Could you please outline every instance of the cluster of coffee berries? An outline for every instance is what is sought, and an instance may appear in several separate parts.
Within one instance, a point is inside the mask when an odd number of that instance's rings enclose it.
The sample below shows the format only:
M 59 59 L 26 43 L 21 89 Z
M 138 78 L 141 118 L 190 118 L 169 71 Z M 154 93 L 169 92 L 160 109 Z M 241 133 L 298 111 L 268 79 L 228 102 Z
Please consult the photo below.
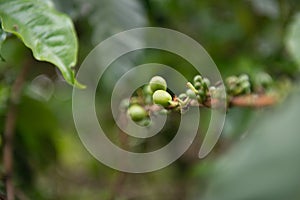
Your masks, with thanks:
M 259 72 L 261 73 L 257 73 L 251 80 L 250 77 L 246 74 L 242 74 L 238 76 L 230 76 L 226 78 L 225 83 L 227 94 L 233 96 L 246 95 L 252 93 L 257 93 L 255 94 L 267 92 L 265 91 L 269 89 L 272 84 L 273 80 L 270 75 L 264 72 Z
M 151 90 L 153 94 L 152 95 L 153 103 L 156 104 L 160 105 L 166 108 L 171 107 L 175 107 L 179 104 L 177 102 L 173 101 L 173 99 L 171 95 L 167 90 L 167 84 L 165 80 L 165 79 L 160 76 L 155 76 L 150 80 L 149 85 Z
M 273 79 L 272 78 L 268 73 L 264 72 L 259 72 L 259 74 L 258 72 L 254 78 L 253 83 L 253 88 L 257 93 L 261 93 L 266 91 L 266 90 L 270 89 L 273 83 Z
M 145 120 L 149 120 L 149 112 L 145 109 L 146 105 L 156 104 L 161 106 L 167 109 L 173 108 L 178 106 L 178 102 L 174 101 L 172 95 L 166 90 L 168 90 L 166 81 L 163 77 L 159 76 L 156 76 L 152 77 L 148 84 L 144 86 L 142 90 L 142 94 L 143 94 L 141 98 L 135 97 L 131 98 L 127 112 L 133 121 L 138 122 L 144 122 Z
M 187 90 L 183 93 L 177 96 L 175 95 L 168 89 L 166 80 L 160 76 L 156 76 L 152 77 L 148 84 L 143 87 L 139 93 L 140 95 L 131 97 L 131 98 L 127 106 L 127 112 L 133 121 L 143 125 L 149 124 L 150 119 L 149 115 L 152 113 L 151 106 L 155 104 L 161 106 L 159 113 L 165 113 L 171 110 L 175 110 L 183 112 L 191 105 L 195 102 L 199 105 L 211 107 L 211 99 L 226 99 L 224 89 L 216 85 L 211 85 L 211 81 L 207 78 L 197 74 L 193 79 L 193 83 L 189 82 L 186 84 Z M 226 94 L 230 97 L 242 95 L 246 95 L 254 93 L 257 94 L 265 92 L 272 82 L 272 78 L 266 73 L 260 73 L 251 80 L 247 74 L 242 74 L 238 76 L 229 76 L 225 81 Z M 227 98 L 228 101 L 231 98 Z
M 193 79 L 193 83 L 188 82 L 186 91 L 178 96 L 175 95 L 168 89 L 166 80 L 160 76 L 155 76 L 151 78 L 148 84 L 143 87 L 141 97 L 131 97 L 127 112 L 133 121 L 137 122 L 141 122 L 149 118 L 149 110 L 145 109 L 154 104 L 164 107 L 161 111 L 167 112 L 169 110 L 177 110 L 183 112 L 189 105 L 190 101 L 195 101 L 204 106 L 210 95 L 211 92 L 217 92 L 217 88 L 213 86 L 210 86 L 211 84 L 209 79 L 200 75 L 196 75 Z
M 189 82 L 188 81 L 187 85 L 189 88 L 186 92 L 189 97 L 193 99 L 197 99 L 199 103 L 202 103 L 206 101 L 208 96 L 210 84 L 211 84 L 209 79 L 204 77 L 204 78 L 200 75 L 196 75 L 193 79 L 193 84 Z
M 225 84 L 227 92 L 227 94 L 234 96 L 236 96 L 244 94 L 250 94 L 251 92 L 251 85 L 249 77 L 247 74 L 242 74 L 238 76 L 230 76 L 225 80 Z

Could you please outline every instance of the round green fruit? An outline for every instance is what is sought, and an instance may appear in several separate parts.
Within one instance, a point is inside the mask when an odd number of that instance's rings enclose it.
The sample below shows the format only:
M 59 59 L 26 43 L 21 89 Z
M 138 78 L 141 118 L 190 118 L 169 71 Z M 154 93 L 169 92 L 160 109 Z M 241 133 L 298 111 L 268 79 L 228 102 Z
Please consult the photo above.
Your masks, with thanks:
M 163 90 L 156 90 L 153 95 L 153 102 L 156 104 L 158 104 L 162 106 L 166 107 L 170 105 L 170 101 L 172 101 L 172 96 L 167 92 Z
M 203 84 L 207 85 L 206 86 L 206 88 L 209 88 L 211 84 L 210 80 L 208 78 L 204 78 L 203 80 Z
M 141 121 L 147 117 L 148 115 L 146 111 L 142 106 L 135 104 L 129 107 L 128 111 L 127 111 L 129 115 L 133 121 L 137 122 Z
M 249 80 L 249 76 L 246 74 L 242 74 L 238 77 L 239 81 L 239 82 L 243 83 L 244 82 L 248 82 Z
M 195 91 L 194 93 L 191 89 L 187 89 L 186 92 L 187 96 L 192 99 L 196 99 L 197 97 L 195 93 Z
M 151 89 L 149 84 L 148 84 L 143 87 L 143 91 L 144 95 L 152 95 L 153 93 Z
M 195 90 L 196 88 L 198 90 L 202 88 L 202 84 L 199 82 L 198 82 L 194 83 Z
M 228 85 L 235 85 L 239 82 L 239 78 L 235 76 L 230 76 L 226 78 L 225 83 Z
M 183 101 L 188 97 L 185 93 L 183 93 L 179 95 L 178 98 Z
M 150 80 L 149 84 L 152 91 L 153 92 L 157 91 L 158 90 L 166 90 L 167 88 L 167 84 L 165 79 L 160 76 L 155 76 Z
M 271 86 L 272 82 L 273 82 L 272 77 L 268 74 L 264 72 L 261 72 L 257 74 L 255 78 L 255 83 L 257 86 L 261 86 L 266 88 L 270 86 Z
M 201 83 L 203 79 L 201 75 L 196 75 L 193 80 L 194 84 L 198 82 Z

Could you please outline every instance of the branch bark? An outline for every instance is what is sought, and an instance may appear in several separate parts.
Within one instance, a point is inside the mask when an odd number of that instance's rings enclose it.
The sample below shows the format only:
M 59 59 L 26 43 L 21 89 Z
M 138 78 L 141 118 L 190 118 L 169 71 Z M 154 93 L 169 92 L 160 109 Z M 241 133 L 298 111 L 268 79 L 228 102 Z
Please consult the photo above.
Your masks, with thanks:
M 17 116 L 17 105 L 19 101 L 21 94 L 26 75 L 28 72 L 30 66 L 29 62 L 25 64 L 20 73 L 13 84 L 9 101 L 9 104 L 4 127 L 4 139 L 3 156 L 3 160 L 5 177 L 5 181 L 7 200 L 14 200 L 15 196 L 14 188 L 13 183 L 12 177 L 13 175 L 13 141 Z

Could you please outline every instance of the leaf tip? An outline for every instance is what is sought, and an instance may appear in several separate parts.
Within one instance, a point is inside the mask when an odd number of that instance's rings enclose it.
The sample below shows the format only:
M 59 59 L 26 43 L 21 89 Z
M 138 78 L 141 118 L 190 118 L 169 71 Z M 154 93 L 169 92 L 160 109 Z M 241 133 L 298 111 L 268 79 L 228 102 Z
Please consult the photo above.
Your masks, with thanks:
M 85 89 L 86 87 L 86 85 L 79 83 L 75 78 L 74 82 L 74 86 L 78 88 L 79 89 Z

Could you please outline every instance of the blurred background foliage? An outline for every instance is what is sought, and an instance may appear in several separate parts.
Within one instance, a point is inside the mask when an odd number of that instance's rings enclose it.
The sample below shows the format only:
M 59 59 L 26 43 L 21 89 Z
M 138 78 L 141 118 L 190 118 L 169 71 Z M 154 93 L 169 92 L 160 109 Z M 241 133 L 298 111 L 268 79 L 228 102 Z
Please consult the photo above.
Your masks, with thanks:
M 228 111 L 225 126 L 221 138 L 212 153 L 206 159 L 198 160 L 197 155 L 211 113 L 206 109 L 202 109 L 199 134 L 190 149 L 176 162 L 162 170 L 145 174 L 125 174 L 106 167 L 93 158 L 84 147 L 77 134 L 72 120 L 72 87 L 65 82 L 59 72 L 51 64 L 34 61 L 30 51 L 15 37 L 8 35 L 8 39 L 2 44 L 1 55 L 5 61 L 0 62 L 0 128 L 2 136 L 7 107 L 7 101 L 11 91 L 11 86 L 22 66 L 29 61 L 32 66 L 28 74 L 23 95 L 18 106 L 17 128 L 14 143 L 15 172 L 14 177 L 18 199 L 111 199 L 128 200 L 143 199 L 147 200 L 166 199 L 209 199 L 235 200 L 248 199 L 299 199 L 299 175 L 300 163 L 298 153 L 300 149 L 299 129 L 297 120 L 299 96 L 297 86 L 299 75 L 300 25 L 299 20 L 300 2 L 296 0 L 234 0 L 222 1 L 214 0 L 208 1 L 186 0 L 71 0 L 67 1 L 53 0 L 54 6 L 71 17 L 75 25 L 79 40 L 78 68 L 87 55 L 97 44 L 115 33 L 133 28 L 147 26 L 156 26 L 174 29 L 190 36 L 202 44 L 214 60 L 223 77 L 245 73 L 253 77 L 260 71 L 268 72 L 276 81 L 283 93 L 289 92 L 295 95 L 291 100 L 283 101 L 280 106 L 263 109 L 233 108 Z M 110 92 L 113 87 L 112 82 L 116 81 L 129 69 L 138 64 L 155 62 L 168 65 L 180 70 L 190 81 L 195 74 L 194 69 L 185 61 L 168 52 L 144 50 L 121 58 L 112 64 L 99 84 L 99 88 L 96 99 L 100 99 L 97 108 L 98 115 L 105 117 L 104 127 L 110 131 L 108 137 L 116 143 L 121 144 L 125 134 L 120 133 L 114 123 L 110 109 Z M 146 141 L 129 138 L 129 145 L 125 148 L 138 151 L 148 151 L 162 146 L 173 138 L 174 124 L 178 122 L 177 116 L 171 116 L 161 134 L 150 141 Z M 0 181 L 0 193 L 4 193 L 4 183 Z M 3 166 L 0 162 L 0 174 L 3 174 Z M 2 138 L 0 138 L 0 147 L 2 151 Z

